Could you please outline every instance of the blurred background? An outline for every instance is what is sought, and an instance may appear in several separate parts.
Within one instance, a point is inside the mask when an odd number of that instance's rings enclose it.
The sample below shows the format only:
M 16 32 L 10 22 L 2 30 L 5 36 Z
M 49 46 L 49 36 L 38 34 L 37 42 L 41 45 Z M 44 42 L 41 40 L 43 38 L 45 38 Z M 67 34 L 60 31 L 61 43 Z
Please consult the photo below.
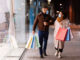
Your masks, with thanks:
M 38 13 L 41 12 L 42 4 L 43 3 L 47 3 L 49 7 L 49 9 L 47 13 L 48 14 L 50 14 L 53 18 L 57 19 L 55 18 L 59 15 L 58 14 L 59 11 L 63 11 L 67 13 L 67 17 L 69 18 L 71 24 L 71 28 L 80 28 L 80 6 L 79 8 L 80 4 L 80 0 L 0 0 L 0 52 L 1 50 L 0 55 L 1 56 L 3 57 L 0 59 L 4 59 L 3 60 L 5 59 L 3 58 L 8 52 L 10 54 L 7 56 L 16 56 L 16 55 L 20 57 L 22 54 L 25 48 L 24 48 L 26 43 L 27 43 L 28 40 L 30 35 L 31 35 L 32 31 L 32 27 L 33 27 L 34 20 Z M 54 25 L 53 25 L 51 27 L 54 31 Z M 13 54 L 17 52 L 18 52 L 18 54 Z M 5 53 L 2 55 L 3 51 Z M 6 52 L 5 50 L 6 48 Z M 17 57 L 16 59 L 18 59 Z

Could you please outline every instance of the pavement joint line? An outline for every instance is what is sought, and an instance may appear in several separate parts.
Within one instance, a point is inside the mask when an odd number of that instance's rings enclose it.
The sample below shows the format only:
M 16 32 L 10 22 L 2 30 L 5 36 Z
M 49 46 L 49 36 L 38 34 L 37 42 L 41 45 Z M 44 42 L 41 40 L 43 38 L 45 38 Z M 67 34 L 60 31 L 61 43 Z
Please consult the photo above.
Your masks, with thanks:
M 8 57 L 21 57 L 19 56 L 5 56 Z
M 27 49 L 25 48 L 22 54 L 19 59 L 20 60 L 22 60 L 25 53 Z

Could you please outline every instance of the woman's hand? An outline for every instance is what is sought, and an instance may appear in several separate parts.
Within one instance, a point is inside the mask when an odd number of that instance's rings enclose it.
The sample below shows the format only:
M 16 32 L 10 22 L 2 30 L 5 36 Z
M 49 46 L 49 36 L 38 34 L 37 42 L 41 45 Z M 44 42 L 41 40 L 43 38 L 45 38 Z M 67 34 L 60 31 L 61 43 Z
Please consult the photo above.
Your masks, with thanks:
M 62 24 L 64 23 L 60 22 L 61 25 L 64 25 Z

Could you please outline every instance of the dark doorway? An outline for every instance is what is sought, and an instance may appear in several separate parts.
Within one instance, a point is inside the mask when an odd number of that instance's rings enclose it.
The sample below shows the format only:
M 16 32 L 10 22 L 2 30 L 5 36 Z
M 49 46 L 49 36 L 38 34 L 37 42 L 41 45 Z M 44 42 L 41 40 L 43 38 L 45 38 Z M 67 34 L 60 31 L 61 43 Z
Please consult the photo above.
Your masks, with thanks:
M 74 13 L 72 18 L 75 18 L 73 19 L 75 24 L 80 24 L 80 0 L 71 0 L 72 4 L 72 10 L 73 8 L 72 13 Z

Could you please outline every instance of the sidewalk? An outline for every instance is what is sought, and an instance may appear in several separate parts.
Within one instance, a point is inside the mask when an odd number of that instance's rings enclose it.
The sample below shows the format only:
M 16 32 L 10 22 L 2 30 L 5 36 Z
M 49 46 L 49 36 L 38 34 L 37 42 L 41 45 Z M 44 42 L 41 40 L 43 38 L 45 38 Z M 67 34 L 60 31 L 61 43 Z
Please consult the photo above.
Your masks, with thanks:
M 11 48 L 8 47 L 8 44 L 3 43 L 2 45 L 0 42 L 0 60 L 2 60 L 6 54 L 10 51 Z
M 9 44 L 3 43 L 5 44 L 0 44 L 0 60 L 19 60 L 24 50 L 24 48 L 10 48 Z
M 72 33 L 73 31 L 74 38 L 75 39 L 73 39 L 69 42 L 65 42 L 65 46 L 63 54 L 62 53 L 63 58 L 61 60 L 80 60 L 80 36 L 79 38 L 80 34 L 80 31 L 78 30 L 79 31 L 73 30 Z M 51 30 L 50 31 L 48 43 L 47 53 L 49 55 L 43 59 L 40 58 L 39 55 L 37 48 L 36 50 L 26 50 L 23 56 L 23 59 L 21 60 L 59 60 L 58 58 L 54 56 L 55 50 L 54 51 L 53 38 L 53 29 Z

